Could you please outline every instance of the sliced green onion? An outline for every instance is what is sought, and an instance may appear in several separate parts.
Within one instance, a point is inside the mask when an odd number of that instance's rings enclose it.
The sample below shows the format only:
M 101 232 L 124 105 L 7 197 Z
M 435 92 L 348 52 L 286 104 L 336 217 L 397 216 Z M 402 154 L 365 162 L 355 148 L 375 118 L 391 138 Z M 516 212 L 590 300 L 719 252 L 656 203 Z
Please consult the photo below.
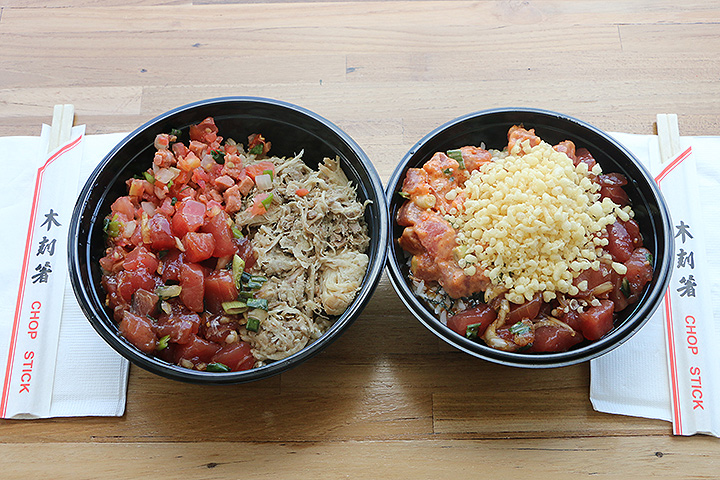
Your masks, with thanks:
M 172 197 L 171 201 L 171 205 L 173 206 L 177 203 L 177 199 L 176 197 Z
M 262 153 L 263 149 L 263 144 L 261 143 L 256 145 L 251 149 L 249 151 L 250 154 L 258 155 Z
M 244 283 L 246 283 L 250 281 L 252 277 L 252 275 L 251 274 L 247 272 L 243 272 L 241 276 L 241 281 Z
M 261 173 L 270 175 L 271 181 L 274 177 L 274 173 L 273 170 L 269 169 L 266 169 Z
M 530 332 L 530 326 L 527 324 L 523 322 L 517 322 L 516 324 L 512 325 L 509 329 L 510 333 L 514 334 L 515 335 L 522 335 L 526 334 Z
M 222 306 L 224 311 L 229 314 L 239 314 L 245 312 L 247 309 L 247 305 L 243 302 L 235 300 L 237 301 L 222 302 Z
M 649 264 L 652 264 L 653 262 L 653 255 L 649 252 L 645 254 L 646 260 Z
M 457 161 L 459 165 L 459 168 L 463 169 L 465 168 L 464 161 L 463 159 L 461 150 L 457 149 L 453 150 L 451 150 L 447 151 L 447 156 Z
M 268 307 L 268 303 L 267 299 L 257 298 L 251 298 L 246 301 L 247 307 L 255 309 L 259 309 L 267 311 Z
M 212 362 L 214 363 L 209 363 L 206 368 L 206 371 L 213 372 L 230 372 L 230 368 L 224 364 L 222 363 L 216 362 Z
M 149 183 L 154 184 L 155 182 L 155 178 L 153 175 L 146 171 L 147 172 L 143 172 L 143 175 L 146 181 L 147 180 Z
M 179 296 L 183 288 L 179 285 L 171 285 L 169 286 L 160 286 L 155 288 L 155 294 L 162 298 L 170 298 Z
M 182 132 L 180 129 L 174 128 L 172 130 L 171 128 L 170 134 L 174 136 L 178 139 L 181 137 L 182 133 Z
M 236 239 L 240 239 L 244 237 L 244 236 L 241 231 L 237 226 L 237 225 L 233 223 L 232 227 L 231 225 L 231 230 L 233 234 L 233 235 Z
M 242 274 L 244 273 L 245 263 L 243 259 L 237 254 L 234 254 L 232 262 L 232 275 L 237 289 L 241 289 L 242 279 Z
M 471 324 L 466 327 L 466 330 L 465 337 L 469 339 L 473 339 L 477 338 L 479 333 L 479 329 L 482 324 L 483 323 L 474 323 L 476 324 Z
M 166 184 L 167 188 L 171 188 L 174 183 L 172 179 Z
M 407 192 L 401 191 L 397 193 L 403 198 L 408 199 L 410 198 L 410 196 Z
M 257 320 L 261 323 L 265 321 L 266 320 L 268 316 L 268 312 L 266 310 L 255 308 L 257 309 L 250 310 L 247 315 L 248 318 L 256 319 Z
M 249 279 L 244 281 L 246 287 L 252 290 L 256 290 L 262 287 L 265 282 L 267 282 L 267 278 L 260 276 L 250 276 Z
M 170 338 L 170 335 L 165 335 L 159 339 L 156 346 L 156 350 L 160 351 L 163 350 L 168 347 L 168 343 Z
M 111 238 L 114 238 L 118 236 L 120 232 L 120 222 L 116 218 L 116 214 L 111 217 L 106 217 L 104 221 L 103 231 Z
M 630 298 L 631 292 L 629 281 L 627 279 L 627 278 L 623 278 L 620 288 L 621 291 L 626 298 Z
M 214 150 L 210 152 L 210 153 L 215 162 L 219 164 L 224 164 L 225 162 L 225 153 L 218 150 Z
M 259 328 L 260 324 L 260 320 L 256 318 L 250 318 L 249 317 L 245 326 L 248 331 L 250 331 L 257 332 Z
M 254 298 L 254 292 L 250 291 L 240 291 L 238 294 L 238 299 L 246 301 L 250 299 Z
M 266 198 L 261 201 L 262 204 L 266 209 L 267 210 L 271 204 L 273 199 L 273 195 L 271 192 Z

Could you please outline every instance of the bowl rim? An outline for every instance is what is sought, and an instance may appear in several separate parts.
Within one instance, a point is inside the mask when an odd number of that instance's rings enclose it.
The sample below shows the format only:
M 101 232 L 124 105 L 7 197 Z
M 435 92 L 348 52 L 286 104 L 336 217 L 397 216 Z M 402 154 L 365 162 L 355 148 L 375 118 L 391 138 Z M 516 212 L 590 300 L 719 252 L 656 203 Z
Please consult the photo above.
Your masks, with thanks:
M 387 211 L 382 182 L 372 162 L 362 148 L 349 135 L 328 119 L 306 108 L 284 101 L 270 98 L 253 96 L 222 96 L 192 102 L 174 108 L 154 117 L 135 129 L 114 146 L 97 165 L 86 181 L 76 201 L 69 229 L 68 256 L 70 279 L 76 299 L 85 316 L 98 334 L 118 353 L 138 366 L 160 376 L 189 383 L 216 384 L 235 384 L 264 379 L 279 374 L 308 360 L 336 340 L 361 314 L 375 291 L 385 266 L 388 248 Z M 377 202 L 378 227 L 377 254 L 370 257 L 364 280 L 352 303 L 344 313 L 338 317 L 322 336 L 292 355 L 264 366 L 237 372 L 210 372 L 188 369 L 145 354 L 117 334 L 116 324 L 105 309 L 96 310 L 91 294 L 83 286 L 83 273 L 87 273 L 87 279 L 92 277 L 89 264 L 83 269 L 81 260 L 89 259 L 89 244 L 81 248 L 79 240 L 81 217 L 98 176 L 110 162 L 133 138 L 174 115 L 197 108 L 226 103 L 257 104 L 291 110 L 302 115 L 326 128 L 351 150 L 357 157 L 370 182 L 365 185 L 371 200 Z
M 448 129 L 463 122 L 480 117 L 510 113 L 542 116 L 574 124 L 590 131 L 617 149 L 636 166 L 653 194 L 652 200 L 657 204 L 660 215 L 661 230 L 665 233 L 666 252 L 675 251 L 669 209 L 659 188 L 645 166 L 623 145 L 606 132 L 582 120 L 550 110 L 524 107 L 504 107 L 480 110 L 459 116 L 433 129 L 412 146 L 397 165 L 386 185 L 386 198 L 388 213 L 388 235 L 389 239 L 387 265 L 390 281 L 399 297 L 414 317 L 436 336 L 457 349 L 478 358 L 502 365 L 526 368 L 552 368 L 573 365 L 591 360 L 611 351 L 627 341 L 645 325 L 660 304 L 669 284 L 673 262 L 673 255 L 664 255 L 656 274 L 661 280 L 639 309 L 635 311 L 620 325 L 614 328 L 610 335 L 576 349 L 563 352 L 537 354 L 500 351 L 465 338 L 451 330 L 434 317 L 411 291 L 393 253 L 396 247 L 393 235 L 395 220 L 391 215 L 395 196 L 400 187 L 405 172 L 414 156 L 423 146 Z

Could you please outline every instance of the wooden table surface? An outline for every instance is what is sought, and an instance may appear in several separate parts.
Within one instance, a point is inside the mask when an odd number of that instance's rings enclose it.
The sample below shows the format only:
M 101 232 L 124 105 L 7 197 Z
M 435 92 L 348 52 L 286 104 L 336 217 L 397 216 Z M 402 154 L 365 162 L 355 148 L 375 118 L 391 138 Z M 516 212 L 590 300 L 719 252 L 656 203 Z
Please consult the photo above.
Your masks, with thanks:
M 182 0 L 0 0 L 0 135 L 38 135 L 40 123 L 50 123 L 54 103 L 74 103 L 77 124 L 87 124 L 87 134 L 128 131 L 167 109 L 195 100 L 224 95 L 258 95 L 286 100 L 318 112 L 348 132 L 373 160 L 384 182 L 405 152 L 428 131 L 459 115 L 491 107 L 524 106 L 558 110 L 610 131 L 651 134 L 656 113 L 678 113 L 681 135 L 720 135 L 720 2 L 663 0 L 607 1 L 394 1 L 316 2 L 201 0 L 192 4 Z M 173 382 L 131 367 L 126 414 L 120 418 L 80 418 L 0 422 L 0 478 L 242 478 L 587 478 L 719 478 L 720 440 L 704 436 L 677 438 L 667 422 L 596 413 L 589 402 L 589 364 L 539 371 L 503 367 L 469 357 L 444 345 L 409 314 L 384 275 L 368 308 L 340 339 L 307 363 L 268 380 L 239 386 L 203 387 Z

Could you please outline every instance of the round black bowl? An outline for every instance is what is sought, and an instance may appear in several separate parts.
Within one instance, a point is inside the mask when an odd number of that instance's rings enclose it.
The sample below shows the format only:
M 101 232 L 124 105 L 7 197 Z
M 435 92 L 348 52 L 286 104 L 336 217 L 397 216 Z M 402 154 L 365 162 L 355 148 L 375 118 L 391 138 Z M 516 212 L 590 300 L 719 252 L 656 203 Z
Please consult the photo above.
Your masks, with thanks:
M 69 247 L 70 277 L 75 294 L 83 311 L 95 329 L 113 349 L 137 365 L 156 374 L 182 381 L 211 384 L 238 383 L 265 378 L 282 372 L 310 358 L 332 342 L 356 319 L 372 295 L 384 268 L 387 250 L 387 213 L 381 181 L 371 162 L 359 146 L 345 133 L 326 119 L 303 108 L 276 100 L 251 97 L 225 97 L 201 101 L 176 108 L 155 118 L 134 131 L 110 151 L 88 179 L 76 203 L 69 232 Z M 158 133 L 169 132 L 172 128 L 185 129 L 209 116 L 213 116 L 223 137 L 242 139 L 253 133 L 259 133 L 272 142 L 272 154 L 279 156 L 292 156 L 304 148 L 306 161 L 313 169 L 325 157 L 339 157 L 342 169 L 357 188 L 358 200 L 371 200 L 366 209 L 365 216 L 371 240 L 368 252 L 369 264 L 361 288 L 349 308 L 339 316 L 322 337 L 290 357 L 258 368 L 240 372 L 214 373 L 187 369 L 144 354 L 121 336 L 109 310 L 104 305 L 105 293 L 101 286 L 101 271 L 98 261 L 104 254 L 103 218 L 110 212 L 110 206 L 115 199 L 126 194 L 125 180 L 147 169 L 154 156 L 154 139 Z
M 661 194 L 649 173 L 629 151 L 604 132 L 582 121 L 554 112 L 532 109 L 496 109 L 473 113 L 453 120 L 431 132 L 410 149 L 395 170 L 386 187 L 386 195 L 390 219 L 389 228 L 390 242 L 388 264 L 391 282 L 405 304 L 417 319 L 431 331 L 449 344 L 469 354 L 495 363 L 530 368 L 541 368 L 565 366 L 589 360 L 605 353 L 625 342 L 644 325 L 660 303 L 669 282 L 672 265 L 673 239 L 668 209 Z M 654 254 L 654 275 L 638 303 L 621 312 L 613 330 L 600 340 L 590 343 L 583 343 L 566 352 L 554 353 L 521 353 L 500 351 L 470 340 L 454 332 L 440 322 L 433 313 L 413 292 L 409 282 L 405 254 L 396 242 L 403 230 L 395 221 L 397 212 L 404 200 L 399 195 L 407 169 L 420 167 L 438 151 L 445 151 L 468 145 L 479 145 L 484 141 L 486 148 L 503 149 L 507 144 L 507 132 L 510 127 L 519 124 L 535 129 L 537 135 L 551 144 L 570 139 L 579 147 L 585 147 L 591 152 L 605 173 L 614 172 L 622 173 L 629 181 L 625 189 L 629 196 L 647 248 Z

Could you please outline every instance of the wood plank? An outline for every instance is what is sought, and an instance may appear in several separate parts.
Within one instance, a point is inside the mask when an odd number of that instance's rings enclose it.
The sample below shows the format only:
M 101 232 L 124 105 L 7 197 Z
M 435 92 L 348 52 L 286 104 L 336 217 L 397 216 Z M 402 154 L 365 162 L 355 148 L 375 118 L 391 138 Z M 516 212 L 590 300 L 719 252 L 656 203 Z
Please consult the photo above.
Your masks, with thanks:
M 41 38 L 21 41 L 21 45 L 13 46 L 15 51 L 28 49 L 16 56 L 2 55 L 4 75 L 0 80 L 0 85 L 8 87 L 39 88 L 51 86 L 79 87 L 78 75 L 82 74 L 83 80 L 80 85 L 88 84 L 110 86 L 136 85 L 140 86 L 196 83 L 232 86 L 236 82 L 249 82 L 280 84 L 318 83 L 321 79 L 325 81 L 340 81 L 344 79 L 346 68 L 344 55 L 308 55 L 290 56 L 281 54 L 265 55 L 259 58 L 245 54 L 247 49 L 241 45 L 229 50 L 212 51 L 214 47 L 207 47 L 177 36 L 150 40 L 151 44 L 158 44 L 159 50 L 147 49 L 148 38 L 143 36 L 133 41 L 126 40 L 127 32 L 110 42 L 110 38 L 103 38 L 104 49 L 85 49 L 82 45 L 90 40 L 84 40 L 72 35 L 47 42 Z M 167 73 L 176 71 L 179 63 L 197 64 L 198 69 L 209 72 L 198 77 L 182 74 L 169 78 Z M 18 41 L 16 36 L 0 34 L 0 41 L 7 44 Z M 38 55 L 38 49 L 54 52 L 51 59 L 43 59 L 38 65 L 37 60 L 47 54 Z M 105 63 L 102 58 L 113 54 L 114 60 L 112 66 Z M 236 89 L 232 94 L 243 95 L 242 90 Z M 125 53 L 116 55 L 119 48 Z M 171 54 L 167 52 L 180 49 Z M 113 46 L 108 44 L 118 42 Z
M 118 0 L 3 0 L 0 4 L 0 8 L 66 8 L 89 7 L 104 7 L 133 6 L 137 7 L 146 6 L 175 5 L 187 5 L 192 3 L 191 0 L 130 0 L 126 1 Z
M 621 3 L 587 0 L 580 2 L 561 0 L 539 2 L 453 1 L 370 1 L 324 2 L 228 2 L 221 0 L 221 4 L 189 5 L 171 0 L 132 0 L 130 4 L 108 3 L 118 15 L 102 17 L 96 25 L 86 25 L 86 29 L 111 25 L 121 25 L 125 15 L 142 5 L 143 18 L 134 28 L 151 32 L 159 24 L 150 22 L 172 18 L 179 23 L 174 27 L 200 29 L 203 22 L 188 22 L 188 12 L 204 12 L 227 15 L 232 19 L 232 12 L 242 10 L 249 25 L 261 20 L 275 26 L 313 25 L 324 22 L 340 13 L 345 17 L 343 24 L 361 26 L 374 25 L 380 29 L 384 25 L 375 21 L 380 16 L 393 15 L 396 25 L 414 16 L 422 16 L 422 25 L 437 26 L 436 13 L 442 11 L 444 24 L 455 26 L 460 25 L 510 23 L 517 24 L 555 23 L 561 25 L 571 25 L 579 21 L 588 24 L 611 23 L 615 24 L 688 23 L 701 22 L 711 24 L 720 20 L 720 14 L 714 5 L 695 0 L 684 2 L 681 9 L 671 0 L 646 0 Z M 33 0 L 6 0 L 2 3 L 11 19 L 17 14 L 25 15 L 36 7 L 45 9 L 45 5 Z M 97 0 L 74 2 L 59 0 L 57 7 L 73 6 L 79 16 L 94 10 L 100 13 L 106 4 Z M 52 15 L 68 16 L 67 8 L 53 8 Z M 301 10 L 313 15 L 299 16 L 291 14 Z M 164 18 L 154 17 L 154 13 L 166 12 Z M 393 28 L 393 25 L 385 24 L 385 28 Z
M 614 415 L 595 412 L 587 399 L 587 391 L 570 387 L 566 388 L 559 384 L 546 389 L 538 386 L 529 381 L 523 384 L 523 376 L 507 375 L 514 382 L 527 387 L 533 400 L 528 403 L 528 397 L 518 394 L 509 394 L 504 382 L 498 382 L 481 396 L 477 394 L 442 392 L 433 394 L 433 409 L 434 431 L 439 434 L 450 434 L 454 438 L 500 437 L 504 438 L 529 437 L 547 437 L 549 432 L 563 432 L 562 437 L 574 437 L 612 435 L 666 435 L 671 433 L 671 424 L 664 421 Z
M 354 440 L 371 439 L 420 439 L 432 434 L 431 397 L 427 394 L 407 400 L 388 392 L 365 389 L 354 392 L 340 391 L 301 393 L 292 392 L 280 394 L 247 390 L 242 386 L 221 388 L 170 386 L 161 391 L 152 385 L 160 383 L 156 378 L 142 380 L 144 374 L 133 371 L 133 375 L 138 379 L 129 396 L 126 416 L 119 418 L 58 419 L 27 421 L 0 421 L 0 444 L 35 442 L 182 442 L 224 441 L 264 442 Z
M 74 104 L 78 115 L 88 115 L 109 114 L 130 115 L 140 113 L 142 89 L 138 87 L 77 87 L 55 88 L 49 87 L 47 88 L 19 88 L 0 89 L 0 117 L 37 116 L 47 114 L 47 105 L 54 103 L 69 103 Z
M 99 443 L 30 443 L 0 446 L 0 467 L 8 478 L 46 478 L 74 480 L 88 478 L 125 478 L 156 480 L 158 475 L 174 478 L 224 479 L 228 478 L 267 479 L 271 478 L 358 479 L 396 478 L 428 479 L 441 478 L 476 479 L 479 475 L 486 479 L 531 478 L 573 479 L 589 476 L 608 479 L 647 478 L 673 479 L 684 478 L 717 478 L 717 440 L 705 437 L 691 439 L 662 437 L 609 437 L 600 439 L 577 438 L 556 440 L 536 439 L 509 441 L 430 440 L 415 442 L 394 441 L 388 442 L 361 441 L 312 443 L 241 443 L 127 443 L 110 445 Z M 25 457 L 28 451 L 44 461 L 18 462 L 13 460 Z
M 258 10 L 255 16 L 238 5 L 226 11 L 209 6 L 202 9 L 194 7 L 178 7 L 171 9 L 148 7 L 139 15 L 133 10 L 119 10 L 117 18 L 111 19 L 102 15 L 103 9 L 73 9 L 76 14 L 68 17 L 66 9 L 47 9 L 33 31 L 23 31 L 23 25 L 40 12 L 32 9 L 5 9 L 2 20 L 2 37 L 5 44 L 13 47 L 2 54 L 22 60 L 24 55 L 35 57 L 53 53 L 58 57 L 80 59 L 91 57 L 99 52 L 87 41 L 102 39 L 102 48 L 112 49 L 112 57 L 117 60 L 145 55 L 158 61 L 165 57 L 168 61 L 196 56 L 215 57 L 241 56 L 262 62 L 263 57 L 289 56 L 293 54 L 308 55 L 370 51 L 411 52 L 423 51 L 476 53 L 501 50 L 526 53 L 532 44 L 532 51 L 541 50 L 548 45 L 561 45 L 569 51 L 595 50 L 620 44 L 616 25 L 599 23 L 563 26 L 563 35 L 557 36 L 557 26 L 550 23 L 527 26 L 508 23 L 501 28 L 483 29 L 474 22 L 460 21 L 468 16 L 461 10 L 454 12 L 461 15 L 453 27 L 453 35 L 430 35 L 434 28 L 432 12 L 408 11 L 408 18 L 388 25 L 382 12 L 359 17 L 353 12 L 318 11 L 311 23 L 282 20 L 283 12 L 290 17 L 300 15 L 299 11 L 276 12 L 281 20 L 264 17 L 274 11 Z M 150 24 L 163 21 L 169 15 L 175 17 L 176 28 L 162 30 L 152 29 Z M 243 26 L 257 22 L 258 26 L 252 29 L 240 30 Z M 140 36 L 131 33 L 150 28 Z M 222 69 L 215 68 L 215 74 L 222 73 Z M 217 20 L 222 13 L 223 23 Z M 43 47 L 39 52 L 34 46 Z

